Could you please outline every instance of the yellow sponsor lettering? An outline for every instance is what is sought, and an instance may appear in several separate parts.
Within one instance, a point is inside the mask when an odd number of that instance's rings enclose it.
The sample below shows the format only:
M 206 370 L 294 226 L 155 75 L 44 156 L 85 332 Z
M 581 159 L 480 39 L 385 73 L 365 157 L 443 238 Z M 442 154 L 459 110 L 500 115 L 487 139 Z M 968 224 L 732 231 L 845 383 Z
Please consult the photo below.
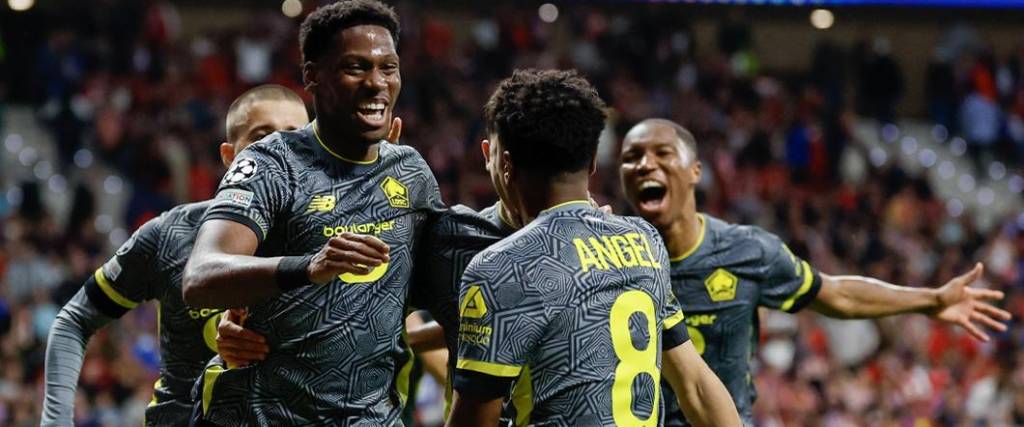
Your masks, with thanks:
M 608 266 L 595 256 L 591 250 L 583 240 L 579 238 L 573 240 L 583 272 L 587 272 L 592 266 L 604 270 L 608 269 Z
M 369 234 L 378 235 L 383 232 L 393 230 L 395 220 L 383 221 L 385 222 L 341 225 L 335 226 L 324 226 L 322 232 L 325 237 L 333 237 L 347 232 L 359 234 Z
M 685 319 L 685 323 L 689 326 L 699 326 L 712 325 L 717 319 L 717 315 L 711 314 L 700 314 L 696 315 L 690 315 Z

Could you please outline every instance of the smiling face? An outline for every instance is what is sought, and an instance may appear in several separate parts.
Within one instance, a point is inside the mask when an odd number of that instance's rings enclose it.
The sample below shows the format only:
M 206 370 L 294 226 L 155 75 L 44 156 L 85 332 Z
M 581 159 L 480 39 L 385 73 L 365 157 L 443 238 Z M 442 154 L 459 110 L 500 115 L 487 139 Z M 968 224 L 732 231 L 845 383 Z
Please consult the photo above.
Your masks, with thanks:
M 335 46 L 316 63 L 309 62 L 304 65 L 304 77 L 309 91 L 314 94 L 317 111 L 321 123 L 329 121 L 336 124 L 335 128 L 344 132 L 346 137 L 369 144 L 376 143 L 385 138 L 392 119 L 393 108 L 401 88 L 399 60 L 394 41 L 387 29 L 376 25 L 359 25 L 340 30 L 334 38 Z
M 660 229 L 666 229 L 675 222 L 681 220 L 687 209 L 695 210 L 695 187 L 701 176 L 701 165 L 696 156 L 683 142 L 671 126 L 655 123 L 643 123 L 631 129 L 624 139 L 621 156 L 620 177 L 626 199 L 637 213 Z

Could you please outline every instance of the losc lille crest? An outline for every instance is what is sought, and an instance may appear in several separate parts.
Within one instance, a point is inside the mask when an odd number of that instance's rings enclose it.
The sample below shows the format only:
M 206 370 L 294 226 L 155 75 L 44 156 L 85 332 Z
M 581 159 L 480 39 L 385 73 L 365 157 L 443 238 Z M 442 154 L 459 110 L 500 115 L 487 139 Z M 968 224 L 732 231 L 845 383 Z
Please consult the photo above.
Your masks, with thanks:
M 406 186 L 393 177 L 389 176 L 381 182 L 380 187 L 383 191 L 390 205 L 396 208 L 409 208 L 410 206 L 409 192 Z

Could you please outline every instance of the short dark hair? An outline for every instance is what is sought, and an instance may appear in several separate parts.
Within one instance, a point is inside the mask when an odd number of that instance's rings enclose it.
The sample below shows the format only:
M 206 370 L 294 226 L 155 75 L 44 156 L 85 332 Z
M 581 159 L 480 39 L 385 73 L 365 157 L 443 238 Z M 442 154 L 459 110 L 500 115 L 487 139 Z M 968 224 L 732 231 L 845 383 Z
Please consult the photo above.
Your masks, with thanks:
M 644 125 L 662 125 L 667 126 L 673 129 L 677 137 L 682 143 L 693 155 L 695 160 L 699 157 L 696 140 L 692 133 L 681 125 L 674 121 L 662 118 L 652 118 L 643 120 L 633 127 Z
M 397 48 L 400 27 L 398 16 L 391 7 L 377 0 L 344 0 L 317 9 L 305 18 L 301 25 L 299 39 L 304 62 L 310 61 L 315 62 L 321 58 L 323 54 L 332 48 L 332 41 L 339 31 L 348 28 L 361 25 L 375 25 L 387 28 Z
M 600 135 L 605 125 L 605 105 L 592 85 L 574 71 L 544 70 L 515 70 L 512 76 L 501 82 L 486 104 L 484 114 L 488 133 L 497 135 L 501 144 L 510 154 L 515 165 L 549 177 L 562 173 L 579 171 L 588 167 L 595 156 Z
M 248 107 L 257 102 L 266 101 L 290 101 L 305 106 L 305 102 L 293 91 L 285 86 L 274 84 L 265 84 L 250 89 L 245 92 L 236 98 L 229 107 L 226 116 L 226 129 L 228 142 L 233 142 L 237 136 L 243 122 L 238 116 L 245 113 Z

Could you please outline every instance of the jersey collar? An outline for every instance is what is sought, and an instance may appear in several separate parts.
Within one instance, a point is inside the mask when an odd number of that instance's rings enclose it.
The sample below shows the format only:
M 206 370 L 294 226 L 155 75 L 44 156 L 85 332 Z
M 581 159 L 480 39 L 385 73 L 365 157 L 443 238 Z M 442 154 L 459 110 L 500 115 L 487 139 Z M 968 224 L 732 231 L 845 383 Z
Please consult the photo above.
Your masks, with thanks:
M 707 221 L 703 214 L 697 213 L 697 216 L 700 223 L 700 229 L 697 241 L 696 241 L 692 247 L 679 256 L 670 258 L 670 262 L 679 262 L 684 260 L 697 251 L 701 247 L 706 235 Z
M 539 213 L 540 215 L 557 212 L 579 210 L 592 210 L 594 207 L 589 200 L 572 200 L 563 202 L 543 210 Z
M 340 155 L 327 146 L 322 139 L 319 132 L 318 120 L 316 119 L 311 123 L 312 133 L 315 140 L 322 149 L 335 158 L 351 164 L 360 165 L 371 165 L 376 163 L 380 157 L 380 147 L 378 144 L 378 150 L 373 159 L 366 161 L 353 160 Z

